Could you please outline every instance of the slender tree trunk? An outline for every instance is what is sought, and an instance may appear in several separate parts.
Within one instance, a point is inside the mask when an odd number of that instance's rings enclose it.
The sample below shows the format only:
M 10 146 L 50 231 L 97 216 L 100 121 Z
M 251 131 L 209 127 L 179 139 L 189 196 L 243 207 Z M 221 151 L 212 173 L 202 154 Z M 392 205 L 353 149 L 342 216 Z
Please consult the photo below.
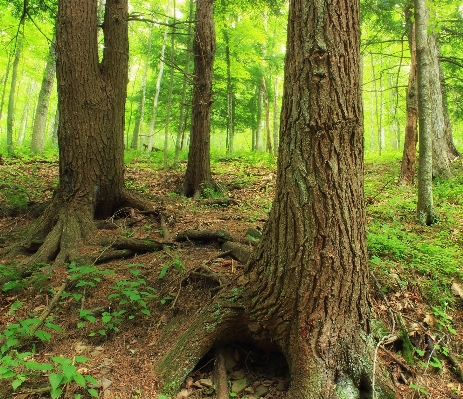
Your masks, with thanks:
M 279 120 L 278 93 L 278 86 L 279 78 L 275 76 L 274 85 L 274 90 L 273 113 L 273 133 L 274 151 L 274 155 L 276 156 L 278 155 L 279 141 L 279 126 L 278 122 Z
M 11 66 L 12 55 L 10 52 L 8 55 L 8 59 L 6 68 L 2 81 L 2 86 L 3 86 L 1 99 L 0 102 L 0 121 L 2 120 L 3 116 L 3 109 L 6 91 L 7 83 Z
M 194 84 L 192 118 L 190 139 L 191 139 L 187 166 L 183 186 L 183 196 L 198 198 L 203 190 L 214 186 L 212 179 L 210 165 L 210 117 L 212 102 L 212 83 L 213 65 L 216 48 L 213 8 L 213 0 L 197 0 L 196 11 L 196 25 L 193 45 L 194 63 Z
M 186 55 L 185 64 L 183 72 L 182 97 L 180 107 L 180 111 L 179 122 L 176 140 L 175 156 L 174 161 L 174 167 L 178 166 L 180 151 L 186 149 L 185 128 L 187 115 L 185 111 L 186 107 L 186 102 L 187 88 L 189 76 L 191 44 L 191 36 L 192 26 L 191 22 L 188 26 Z M 193 17 L 193 0 L 190 0 L 189 5 L 189 20 L 192 21 Z
M 430 84 L 430 70 L 431 66 L 429 58 L 427 30 L 428 30 L 428 16 L 425 3 L 425 0 L 414 0 L 415 8 L 415 18 L 416 40 L 418 95 L 419 125 L 419 161 L 418 184 L 418 194 L 417 215 L 419 220 L 422 224 L 429 225 L 435 222 L 435 216 L 433 203 L 432 180 L 432 167 L 433 161 L 432 154 L 432 108 Z
M 171 44 L 170 65 L 169 88 L 166 112 L 165 132 L 164 141 L 164 169 L 167 169 L 168 165 L 168 148 L 169 130 L 170 118 L 172 103 L 172 98 L 174 78 L 175 47 L 175 33 L 176 11 L 176 4 L 175 0 L 173 0 L 173 23 L 171 35 Z
M 32 103 L 32 101 L 27 101 L 23 108 L 21 120 L 18 131 L 17 144 L 19 147 L 23 146 L 26 134 L 28 124 L 28 120 Z M 34 82 L 30 82 L 28 87 L 26 91 L 27 98 L 33 98 L 34 86 Z M 33 105 L 32 109 L 34 110 L 35 108 Z
M 18 35 L 16 43 L 15 54 L 12 69 L 12 75 L 10 87 L 9 99 L 8 103 L 7 126 L 7 151 L 9 156 L 14 155 L 14 150 L 13 137 L 15 118 L 15 98 L 17 82 L 18 70 L 19 63 L 21 55 L 23 39 L 24 16 L 20 23 L 20 26 L 18 30 Z
M 262 76 L 262 82 L 263 98 L 265 114 L 265 127 L 267 139 L 267 150 L 271 155 L 273 151 L 272 146 L 270 128 L 270 112 L 269 105 L 268 92 L 266 84 L 265 78 L 266 77 Z
M 255 150 L 259 152 L 263 152 L 263 92 L 262 79 L 257 86 L 257 116 L 255 136 Z
M 156 121 L 156 117 L 159 97 L 161 87 L 161 83 L 163 75 L 165 62 L 165 51 L 167 43 L 168 27 L 167 25 L 165 28 L 162 45 L 160 57 L 159 69 L 157 78 L 156 83 L 155 95 L 154 97 L 152 111 L 148 137 L 147 150 L 148 154 L 150 154 L 152 150 L 153 146 L 153 140 Z M 170 0 L 168 0 L 167 7 L 167 14 L 169 13 L 170 7 Z M 166 18 L 166 24 L 168 24 L 168 18 Z
M 139 105 L 139 117 L 136 119 L 133 132 L 131 146 L 132 149 L 137 149 L 139 142 L 139 137 L 143 136 L 144 120 L 144 115 L 146 95 L 146 84 L 147 76 L 149 68 L 149 58 L 151 53 L 152 41 L 153 30 L 151 28 L 149 37 L 148 50 L 145 61 L 144 69 L 142 77 L 142 90 L 141 97 Z
M 50 44 L 49 54 L 47 59 L 47 63 L 45 68 L 38 100 L 34 121 L 34 125 L 32 135 L 31 148 L 31 152 L 35 154 L 39 154 L 43 152 L 44 148 L 44 142 L 47 118 L 50 99 L 53 87 L 56 69 L 56 59 L 55 38 L 55 36 Z
M 158 367 L 159 380 L 169 391 L 175 388 L 194 366 L 198 359 L 217 343 L 238 340 L 249 340 L 264 348 L 282 351 L 289 365 L 291 379 L 287 399 L 302 399 L 367 398 L 373 394 L 372 372 L 374 347 L 370 333 L 369 275 L 366 242 L 363 182 L 363 121 L 360 87 L 360 28 L 359 1 L 290 0 L 284 91 L 281 122 L 276 194 L 262 238 L 237 285 L 223 292 L 200 314 L 195 316 L 192 324 Z
M 415 23 L 412 17 L 412 10 L 413 4 L 406 5 L 405 12 L 408 39 L 411 57 L 408 87 L 406 97 L 406 122 L 404 146 L 401 164 L 400 179 L 401 184 L 412 184 L 414 180 L 416 160 L 416 146 L 418 139 L 417 123 L 418 121 L 418 103 L 416 68 L 417 70 L 416 58 Z
M 227 68 L 227 153 L 231 155 L 234 151 L 234 123 L 233 112 L 234 108 L 233 103 L 234 98 L 233 91 L 232 81 L 231 76 L 231 66 L 230 47 L 230 43 L 229 36 L 227 31 L 227 27 L 223 27 L 225 46 L 225 57 Z

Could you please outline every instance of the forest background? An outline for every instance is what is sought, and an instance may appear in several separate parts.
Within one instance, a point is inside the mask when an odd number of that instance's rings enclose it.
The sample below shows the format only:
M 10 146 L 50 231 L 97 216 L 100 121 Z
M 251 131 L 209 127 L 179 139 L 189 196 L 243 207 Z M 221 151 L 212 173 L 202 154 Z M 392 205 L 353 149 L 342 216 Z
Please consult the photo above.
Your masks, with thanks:
M 238 153 L 252 150 L 276 152 L 278 142 L 279 114 L 281 103 L 286 35 L 287 9 L 255 8 L 245 2 L 231 3 L 215 2 L 215 19 L 217 42 L 213 82 L 214 93 L 211 124 L 211 148 L 213 153 Z M 125 131 L 126 148 L 166 151 L 165 164 L 186 156 L 188 143 L 193 62 L 191 52 L 194 12 L 192 3 L 182 0 L 153 2 L 131 1 L 129 79 Z M 0 72 L 0 153 L 8 154 L 7 133 L 9 124 L 13 148 L 9 152 L 24 155 L 34 153 L 56 154 L 57 100 L 55 82 L 51 88 L 49 103 L 45 107 L 39 95 L 46 75 L 54 83 L 54 72 L 47 63 L 53 38 L 55 12 L 52 3 L 30 8 L 29 17 L 22 16 L 22 3 L 3 2 L 0 19 L 1 35 Z M 411 61 L 407 31 L 407 3 L 384 1 L 362 1 L 362 37 L 364 124 L 366 153 L 381 154 L 386 151 L 402 151 L 406 121 L 406 96 Z M 454 1 L 440 2 L 432 4 L 429 29 L 437 38 L 444 93 L 453 131 L 454 143 L 458 149 L 463 145 L 462 73 L 462 5 Z M 40 113 L 45 120 L 41 124 L 35 122 Z M 33 140 L 34 126 L 39 124 L 38 129 Z M 179 146 L 174 157 L 177 141 Z
M 460 180 L 436 181 L 441 218 L 433 231 L 403 223 L 415 209 L 415 197 L 410 194 L 413 188 L 404 189 L 390 183 L 398 178 L 395 160 L 402 151 L 406 123 L 407 95 L 412 58 L 409 50 L 410 23 L 414 20 L 409 4 L 384 2 L 362 2 L 363 99 L 365 111 L 365 145 L 367 156 L 373 155 L 376 160 L 366 168 L 365 188 L 369 214 L 369 249 L 372 269 L 379 278 L 377 300 L 381 292 L 389 290 L 390 297 L 422 303 L 413 287 L 418 287 L 430 306 L 416 310 L 416 318 L 428 323 L 430 313 L 438 319 L 434 325 L 461 338 L 461 331 L 456 331 L 461 315 L 448 305 L 458 305 L 453 296 L 463 297 L 449 290 L 455 276 L 461 277 L 460 258 L 461 215 L 453 216 L 460 201 Z M 233 178 L 233 167 L 225 173 L 225 162 L 233 163 L 231 157 L 254 151 L 254 165 L 244 163 L 244 174 L 260 186 L 253 194 L 244 196 L 241 206 L 255 208 L 248 200 L 258 192 L 272 192 L 272 174 L 261 161 L 266 159 L 273 163 L 278 145 L 279 119 L 285 54 L 287 10 L 261 7 L 242 2 L 215 1 L 215 18 L 217 49 L 215 56 L 211 140 L 212 153 L 221 163 L 222 179 Z M 145 154 L 166 169 L 187 157 L 193 62 L 191 55 L 194 2 L 171 1 L 166 4 L 133 2 L 130 7 L 130 58 L 125 130 L 126 162 Z M 37 161 L 38 154 L 55 161 L 57 153 L 56 127 L 58 118 L 54 83 L 53 34 L 53 4 L 42 1 L 29 7 L 27 14 L 22 13 L 24 2 L 2 2 L 2 49 L 1 154 Z M 453 142 L 459 150 L 462 146 L 461 111 L 461 32 L 462 6 L 454 2 L 431 4 L 429 34 L 438 40 L 435 55 L 440 67 L 437 80 L 442 79 L 443 106 L 453 133 Z M 151 171 L 144 176 L 136 159 L 127 169 L 128 185 L 135 187 L 149 186 L 160 178 Z M 452 380 L 444 380 L 438 389 L 447 389 L 461 396 L 461 387 Z M 258 210 L 262 215 L 239 219 L 254 223 L 265 221 L 269 204 Z M 422 384 L 407 378 L 403 381 L 409 388 L 421 393 Z M 152 198 L 166 188 L 171 171 L 166 171 L 165 185 L 150 192 Z M 394 160 L 387 166 L 377 166 L 377 156 Z M 436 371 L 443 367 L 438 358 L 432 358 Z M 427 244 L 428 235 L 435 234 L 436 245 Z M 215 216 L 207 222 L 202 214 L 199 220 L 208 224 L 221 219 Z M 182 308 L 188 300 L 180 298 L 177 307 Z M 398 310 L 405 309 L 399 301 L 393 301 Z M 461 354 L 461 345 L 454 345 L 452 350 Z M 165 298 L 174 299 L 170 286 Z M 152 268 L 152 280 L 161 279 Z M 230 217 L 234 229 L 240 223 Z M 375 309 L 386 313 L 389 306 Z M 412 271 L 409 276 L 404 270 L 408 265 Z M 140 230 L 154 228 L 146 223 Z M 131 175 L 133 166 L 137 169 L 137 176 Z M 382 326 L 378 331 L 378 338 L 383 337 Z M 103 315 L 102 324 L 106 324 L 108 315 Z M 140 313 L 150 315 L 144 307 Z M 19 170 L 28 165 L 17 164 Z M 412 324 L 405 328 L 412 333 Z M 105 337 L 105 329 L 98 332 Z M 130 385 L 126 391 L 135 391 Z M 35 176 L 38 168 L 30 174 Z

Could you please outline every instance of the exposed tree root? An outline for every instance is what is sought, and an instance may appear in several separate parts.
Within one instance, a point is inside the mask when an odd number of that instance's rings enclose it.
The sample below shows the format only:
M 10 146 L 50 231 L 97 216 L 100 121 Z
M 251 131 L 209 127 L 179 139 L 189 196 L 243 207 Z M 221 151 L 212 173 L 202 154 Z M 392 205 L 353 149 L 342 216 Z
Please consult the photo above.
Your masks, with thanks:
M 214 379 L 216 395 L 216 399 L 229 399 L 229 393 L 227 375 L 225 361 L 224 349 L 220 348 L 215 351 L 214 375 Z
M 249 315 L 247 311 L 248 303 L 246 296 L 247 289 L 242 285 L 221 292 L 208 307 L 195 317 L 189 328 L 180 337 L 176 337 L 174 346 L 164 359 L 158 364 L 157 371 L 162 390 L 169 396 L 175 394 L 183 381 L 203 356 L 214 346 L 234 341 L 251 342 L 264 349 L 282 351 L 288 362 L 291 375 L 291 385 L 286 397 L 290 399 L 340 399 L 393 398 L 384 380 L 380 377 L 373 397 L 372 376 L 372 361 L 371 354 L 374 347 L 367 336 L 362 336 L 339 338 L 340 345 L 330 346 L 324 355 L 322 348 L 317 349 L 314 357 L 313 346 L 319 346 L 310 340 L 300 340 L 298 347 L 292 347 L 297 340 L 288 336 L 282 337 L 272 336 L 272 331 L 266 331 L 259 321 Z M 290 334 L 300 334 L 296 327 Z M 315 335 L 323 333 L 319 330 Z M 346 345 L 347 340 L 352 343 Z
M 192 229 L 177 233 L 175 241 L 180 242 L 188 241 L 203 242 L 215 242 L 223 243 L 227 241 L 236 242 L 247 245 L 256 245 L 258 240 L 248 237 L 241 238 L 233 235 L 225 230 L 198 230 Z
M 21 254 L 28 254 L 36 250 L 32 255 L 16 266 L 17 276 L 24 277 L 30 274 L 29 270 L 40 263 L 52 263 L 57 265 L 79 259 L 79 251 L 82 244 L 91 240 L 95 236 L 96 226 L 93 213 L 93 205 L 89 199 L 81 199 L 67 200 L 57 193 L 42 215 L 22 232 L 22 237 L 17 243 L 1 250 L 0 255 L 11 258 Z M 147 209 L 147 202 L 129 192 L 125 189 L 119 198 L 122 205 L 130 207 L 137 207 L 142 210 Z M 127 252 L 123 253 L 114 253 L 105 255 L 107 259 L 131 255 Z M 0 287 L 9 280 L 0 276 Z M 105 259 L 101 254 L 99 260 Z

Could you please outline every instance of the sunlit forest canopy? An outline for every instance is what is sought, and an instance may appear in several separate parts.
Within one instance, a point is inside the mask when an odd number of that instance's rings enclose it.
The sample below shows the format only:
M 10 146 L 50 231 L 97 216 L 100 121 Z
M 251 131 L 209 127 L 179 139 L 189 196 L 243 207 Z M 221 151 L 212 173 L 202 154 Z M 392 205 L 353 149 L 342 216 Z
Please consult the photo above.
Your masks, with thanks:
M 275 151 L 277 146 L 267 142 L 277 141 L 284 78 L 283 71 L 286 47 L 287 2 L 233 2 L 224 0 L 214 2 L 214 14 L 217 45 L 215 54 L 211 130 L 211 149 L 220 153 L 230 150 L 230 135 L 233 134 L 233 151 Z M 148 1 L 129 1 L 129 28 L 130 50 L 125 137 L 126 147 L 164 149 L 167 125 L 167 150 L 173 152 L 179 136 L 182 140 L 181 151 L 187 151 L 190 120 L 193 61 L 191 54 L 195 3 L 184 0 Z M 362 4 L 362 60 L 365 148 L 367 153 L 403 149 L 406 119 L 406 97 L 411 60 L 408 36 L 407 17 L 413 21 L 413 6 L 408 2 L 364 0 Z M 27 13 L 22 1 L 1 1 L 0 34 L 0 146 L 2 154 L 7 152 L 6 138 L 8 113 L 12 124 L 12 140 L 17 152 L 27 153 L 30 148 L 38 100 L 54 30 L 56 4 L 52 1 L 37 0 L 28 2 Z M 462 104 L 463 84 L 463 5 L 454 1 L 436 1 L 429 4 L 429 32 L 435 35 L 439 48 L 438 56 L 444 85 L 446 104 L 456 147 L 463 146 Z M 56 131 L 57 94 L 54 86 L 47 111 L 44 137 L 46 150 L 53 152 L 57 150 Z M 9 96 L 14 85 L 14 105 L 9 109 Z M 12 83 L 14 58 L 17 62 L 16 82 Z M 98 37 L 100 49 L 104 49 L 102 33 Z

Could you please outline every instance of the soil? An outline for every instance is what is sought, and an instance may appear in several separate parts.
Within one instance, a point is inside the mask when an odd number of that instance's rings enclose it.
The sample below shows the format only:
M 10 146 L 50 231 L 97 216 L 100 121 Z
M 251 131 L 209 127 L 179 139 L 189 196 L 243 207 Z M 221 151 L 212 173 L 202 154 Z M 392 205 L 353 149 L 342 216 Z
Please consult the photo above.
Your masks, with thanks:
M 53 337 L 49 342 L 35 341 L 35 353 L 30 359 L 39 362 L 48 362 L 51 356 L 61 356 L 73 359 L 78 355 L 88 358 L 78 372 L 94 376 L 99 382 L 99 398 L 129 399 L 158 398 L 159 394 L 154 367 L 192 320 L 220 289 L 224 281 L 233 281 L 240 276 L 244 265 L 229 255 L 221 253 L 220 243 L 215 240 L 209 242 L 175 241 L 177 234 L 191 229 L 216 231 L 225 230 L 234 236 L 245 238 L 249 229 L 260 230 L 264 225 L 274 193 L 276 175 L 273 169 L 263 165 L 253 166 L 225 160 L 215 165 L 213 177 L 221 190 L 222 205 L 186 199 L 174 193 L 182 182 L 185 164 L 179 172 L 154 170 L 138 159 L 127 166 L 126 184 L 152 200 L 154 213 L 121 212 L 114 215 L 82 253 L 98 258 L 107 248 L 100 246 L 101 242 L 111 243 L 122 236 L 164 243 L 164 250 L 147 253 L 137 253 L 134 257 L 91 265 L 93 273 L 70 280 L 71 274 L 69 267 L 51 268 L 45 264 L 40 274 L 33 275 L 28 286 L 21 290 L 1 292 L 0 297 L 0 333 L 8 325 L 23 319 L 40 317 L 63 282 L 68 281 L 65 292 L 72 295 L 64 296 L 52 310 L 53 321 L 66 332 L 51 331 Z M 386 369 L 391 379 L 390 384 L 397 398 L 415 398 L 419 397 L 446 398 L 463 397 L 461 374 L 447 358 L 441 358 L 442 370 L 427 366 L 408 365 L 403 356 L 405 338 L 398 333 L 401 327 L 397 327 L 377 353 L 377 367 Z M 289 384 L 288 370 L 283 356 L 277 353 L 268 353 L 245 342 L 233 342 L 225 346 L 231 397 L 284 398 Z M 392 315 L 402 314 L 405 333 L 417 347 L 424 347 L 435 331 L 430 326 L 428 307 L 418 292 L 403 289 L 389 290 L 387 297 L 379 290 L 381 283 L 371 280 L 371 293 L 379 340 L 392 331 Z M 50 198 L 57 179 L 57 163 L 12 162 L 0 166 L 0 178 L 19 181 L 30 202 L 40 203 Z M 213 371 L 215 352 L 210 351 L 186 380 L 178 394 L 178 398 L 200 398 L 213 397 Z M 32 214 L 11 204 L 11 198 L 0 197 L 0 246 L 6 246 L 14 240 L 19 230 L 33 220 Z M 0 380 L 0 398 L 49 398 L 49 392 L 31 392 L 49 385 L 45 372 L 27 380 L 13 394 L 10 380 Z M 142 288 L 151 287 L 157 297 L 145 299 L 149 315 L 138 302 L 120 303 L 123 298 L 110 294 L 121 294 L 122 290 L 116 288 L 117 281 L 136 282 Z M 453 321 L 458 331 L 455 337 L 445 337 L 441 343 L 453 348 L 456 361 L 461 360 L 462 339 L 461 312 L 457 312 Z M 114 315 L 123 310 L 125 313 L 112 329 L 100 322 L 103 312 Z M 76 393 L 88 395 L 78 384 L 69 383 L 62 396 L 70 398 Z M 81 309 L 91 310 L 96 318 L 95 323 L 87 322 L 79 328 Z M 162 228 L 160 214 L 164 217 L 168 231 Z M 16 311 L 12 310 L 18 302 L 24 302 Z M 422 387 L 419 395 L 413 386 Z M 219 280 L 213 276 L 223 276 L 224 280 Z M 205 268 L 213 273 L 205 275 Z

